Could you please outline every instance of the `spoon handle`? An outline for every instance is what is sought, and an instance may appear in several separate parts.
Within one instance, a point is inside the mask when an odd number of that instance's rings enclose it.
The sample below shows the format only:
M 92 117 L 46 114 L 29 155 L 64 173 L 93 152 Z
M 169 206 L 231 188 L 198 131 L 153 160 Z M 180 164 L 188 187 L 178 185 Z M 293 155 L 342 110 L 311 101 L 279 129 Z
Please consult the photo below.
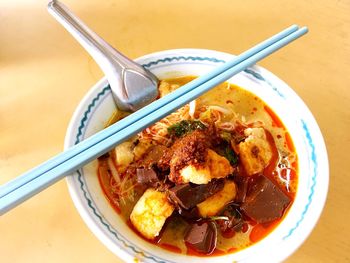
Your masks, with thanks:
M 48 7 L 49 12 L 86 50 L 93 58 L 105 74 L 111 87 L 118 108 L 123 110 L 134 111 L 144 106 L 154 99 L 157 95 L 157 91 L 151 91 L 145 87 L 144 83 L 146 78 L 146 86 L 157 86 L 158 79 L 151 73 L 135 62 L 120 53 L 94 32 L 86 25 L 63 4 L 58 1 L 54 0 L 49 2 Z

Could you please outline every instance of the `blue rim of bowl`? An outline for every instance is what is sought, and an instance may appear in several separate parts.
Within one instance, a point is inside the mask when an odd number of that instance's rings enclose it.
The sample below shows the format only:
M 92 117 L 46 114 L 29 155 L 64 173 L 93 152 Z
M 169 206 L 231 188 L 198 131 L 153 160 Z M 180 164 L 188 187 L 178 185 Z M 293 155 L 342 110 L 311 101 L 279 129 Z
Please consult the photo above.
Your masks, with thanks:
M 84 175 L 83 170 L 81 169 L 77 171 L 78 175 L 78 180 L 80 184 L 80 187 L 86 200 L 87 204 L 94 214 L 99 220 L 102 225 L 119 241 L 123 243 L 124 247 L 129 248 L 131 253 L 139 254 L 142 253 L 143 257 L 158 263 L 162 263 L 171 262 L 171 261 L 162 259 L 158 256 L 147 253 L 135 247 L 124 238 L 107 223 L 92 204 L 93 204 L 83 179 Z M 318 173 L 317 168 L 318 167 L 317 162 L 316 150 L 307 124 L 305 120 L 300 119 L 303 130 L 308 143 L 311 149 L 311 160 L 313 163 L 313 173 L 311 178 L 311 182 L 310 192 L 308 196 L 308 201 L 303 210 L 298 220 L 295 224 L 282 239 L 285 240 L 289 238 L 299 226 L 304 219 L 312 202 L 317 181 L 316 178 Z M 89 120 L 89 116 L 91 116 L 100 99 L 110 91 L 109 85 L 107 85 L 92 99 L 79 122 L 78 131 L 75 137 L 75 144 L 79 143 L 84 137 L 86 127 Z M 224 63 L 227 61 L 213 57 L 185 56 L 175 56 L 171 57 L 167 57 L 144 64 L 142 66 L 148 69 L 153 68 L 151 67 L 164 63 L 168 63 L 176 61 L 194 61 L 217 63 Z M 270 88 L 282 98 L 285 99 L 284 94 L 279 89 L 266 79 L 262 75 L 251 68 L 247 68 L 243 72 L 251 76 L 260 81 L 267 83 Z

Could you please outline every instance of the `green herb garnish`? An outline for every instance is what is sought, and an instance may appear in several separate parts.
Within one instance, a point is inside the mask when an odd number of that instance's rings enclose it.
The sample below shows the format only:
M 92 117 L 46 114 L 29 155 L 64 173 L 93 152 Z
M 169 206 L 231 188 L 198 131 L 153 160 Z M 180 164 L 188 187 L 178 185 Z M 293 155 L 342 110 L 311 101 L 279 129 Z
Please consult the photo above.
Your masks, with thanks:
M 235 166 L 238 165 L 238 157 L 234 151 L 232 150 L 230 146 L 226 146 L 224 150 L 224 157 L 225 157 L 229 160 L 230 164 Z
M 228 142 L 224 142 L 215 149 L 218 154 L 224 157 L 229 161 L 232 166 L 237 166 L 238 164 L 238 156 L 233 150 L 229 144 Z
M 188 133 L 198 129 L 201 130 L 207 129 L 206 128 L 206 127 L 201 121 L 195 120 L 194 121 L 190 120 L 183 120 L 179 122 L 168 127 L 168 133 L 177 137 L 181 137 L 187 134 Z
M 232 134 L 230 132 L 224 131 L 220 133 L 220 137 L 224 140 L 229 143 L 230 142 L 232 138 Z

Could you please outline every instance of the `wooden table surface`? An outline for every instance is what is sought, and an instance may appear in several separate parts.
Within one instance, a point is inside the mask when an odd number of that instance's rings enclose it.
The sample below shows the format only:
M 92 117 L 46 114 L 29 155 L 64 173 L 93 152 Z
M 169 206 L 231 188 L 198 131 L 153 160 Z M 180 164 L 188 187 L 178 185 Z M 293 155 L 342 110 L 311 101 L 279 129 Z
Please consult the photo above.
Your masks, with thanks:
M 308 26 L 310 31 L 306 36 L 262 61 L 258 64 L 273 72 L 289 84 L 307 104 L 317 120 L 325 138 L 330 162 L 330 186 L 326 205 L 318 224 L 308 239 L 286 262 L 350 262 L 350 192 L 349 155 L 350 141 L 350 0 L 326 1 L 278 1 L 268 0 L 234 1 L 226 0 L 202 1 L 108 0 L 104 1 L 92 0 L 67 0 L 64 2 L 91 27 L 110 43 L 131 58 L 160 50 L 189 47 L 211 49 L 237 54 L 258 42 L 294 23 Z M 103 76 L 97 65 L 79 45 L 46 11 L 47 1 L 29 0 L 0 0 L 0 184 L 4 183 L 61 151 L 67 125 L 76 106 L 89 88 Z M 0 262 L 122 262 L 97 240 L 81 219 L 70 198 L 65 181 L 64 179 L 6 214 L 0 218 Z

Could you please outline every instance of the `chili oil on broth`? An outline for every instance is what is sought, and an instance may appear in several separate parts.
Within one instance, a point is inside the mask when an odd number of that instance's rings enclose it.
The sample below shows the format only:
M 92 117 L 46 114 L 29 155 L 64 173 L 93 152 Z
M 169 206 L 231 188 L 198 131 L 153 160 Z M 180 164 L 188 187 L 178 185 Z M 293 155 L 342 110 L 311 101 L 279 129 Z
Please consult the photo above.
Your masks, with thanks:
M 269 178 L 283 190 L 292 199 L 291 204 L 293 203 L 297 187 L 297 175 L 298 167 L 297 158 L 293 144 L 288 132 L 278 117 L 262 100 L 243 88 L 225 82 L 196 99 L 196 112 L 195 119 L 200 113 L 201 108 L 209 106 L 222 108 L 227 110 L 226 114 L 221 115 L 220 123 L 228 123 L 233 120 L 239 120 L 245 123 L 262 123 L 264 128 L 270 133 L 277 150 L 274 161 L 264 170 L 264 175 Z M 138 233 L 132 226 L 129 220 L 130 214 L 134 206 L 143 193 L 144 189 L 136 187 L 125 173 L 118 184 L 112 174 L 110 167 L 112 164 L 114 170 L 118 168 L 115 152 L 111 151 L 110 153 L 100 158 L 99 159 L 98 175 L 100 184 L 107 199 L 118 214 L 124 219 L 131 229 Z M 262 239 L 267 235 L 281 222 L 288 211 L 289 207 L 287 207 L 282 218 L 266 224 L 259 224 L 252 222 L 244 224 L 241 232 L 236 232 L 229 236 L 221 234 L 219 229 L 216 249 L 210 256 L 234 252 L 245 248 Z M 186 221 L 177 215 L 172 215 L 166 222 L 159 237 L 154 241 L 149 241 L 163 248 L 174 252 L 204 256 L 206 255 L 196 253 L 185 245 L 184 238 L 188 224 Z M 168 84 L 169 90 L 161 92 L 161 96 L 181 86 L 194 79 L 196 77 L 190 76 L 170 79 L 165 80 Z M 128 114 L 118 111 L 111 118 L 107 126 L 126 116 Z M 120 184 L 124 188 L 122 191 L 132 189 L 131 193 L 120 193 Z M 129 140 L 131 146 L 137 141 L 136 137 Z M 125 152 L 126 156 L 131 152 Z

